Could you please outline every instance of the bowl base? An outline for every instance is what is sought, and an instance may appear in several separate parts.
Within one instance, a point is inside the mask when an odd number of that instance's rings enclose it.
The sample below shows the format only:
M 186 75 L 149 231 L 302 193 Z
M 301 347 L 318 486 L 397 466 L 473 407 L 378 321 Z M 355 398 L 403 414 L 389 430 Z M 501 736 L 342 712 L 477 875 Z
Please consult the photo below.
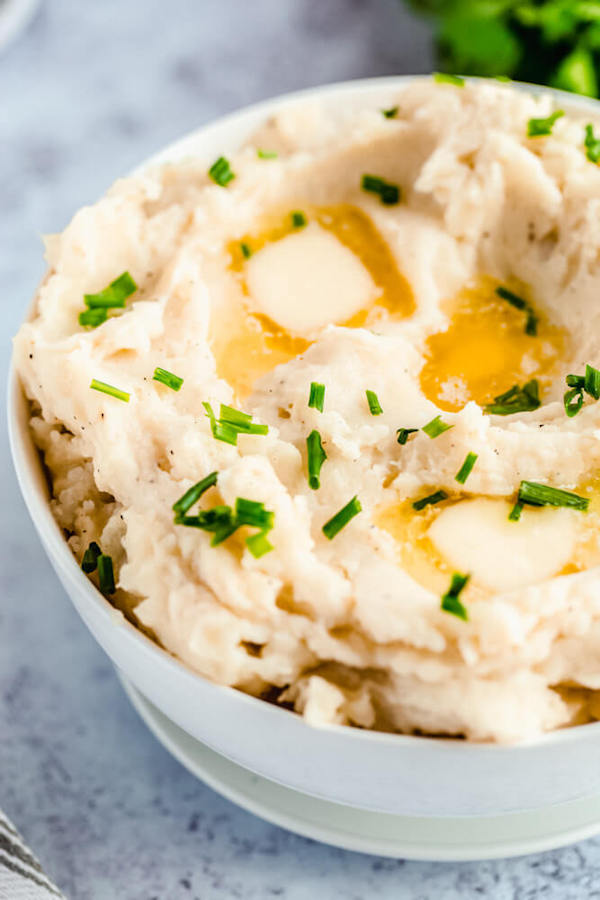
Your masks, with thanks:
M 225 758 L 190 736 L 167 718 L 121 675 L 125 691 L 134 707 L 150 730 L 165 748 L 193 774 L 218 793 L 237 805 L 267 821 L 300 835 L 345 849 L 395 858 L 434 861 L 469 861 L 516 856 L 553 849 L 600 834 L 600 797 L 594 796 L 537 810 L 494 817 L 425 818 L 369 812 L 311 797 L 256 775 Z

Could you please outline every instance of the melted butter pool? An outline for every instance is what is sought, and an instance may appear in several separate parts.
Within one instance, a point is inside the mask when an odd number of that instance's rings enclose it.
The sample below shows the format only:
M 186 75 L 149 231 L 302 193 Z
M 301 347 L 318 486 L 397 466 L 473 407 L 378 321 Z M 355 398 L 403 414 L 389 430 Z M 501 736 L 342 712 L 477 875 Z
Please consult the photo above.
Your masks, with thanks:
M 550 323 L 544 315 L 535 310 L 538 319 L 537 336 L 525 334 L 526 313 L 496 295 L 495 290 L 499 283 L 488 277 L 482 277 L 476 284 L 465 289 L 449 304 L 450 322 L 447 330 L 431 335 L 426 342 L 425 359 L 420 378 L 422 390 L 428 398 L 445 411 L 459 411 L 470 399 L 483 406 L 515 384 L 522 385 L 532 378 L 538 378 L 541 389 L 548 384 L 559 360 L 565 351 L 567 336 L 563 329 Z M 528 299 L 526 292 L 516 287 L 514 292 Z

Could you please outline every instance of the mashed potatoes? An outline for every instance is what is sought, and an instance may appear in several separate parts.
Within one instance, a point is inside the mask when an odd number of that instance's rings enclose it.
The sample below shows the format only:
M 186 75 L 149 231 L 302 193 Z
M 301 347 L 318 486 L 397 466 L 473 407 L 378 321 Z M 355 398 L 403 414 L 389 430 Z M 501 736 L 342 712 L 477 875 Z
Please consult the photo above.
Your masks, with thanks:
M 379 109 L 296 107 L 269 122 L 248 146 L 219 160 L 208 175 L 205 160 L 157 167 L 117 183 L 102 201 L 79 212 L 62 235 L 47 240 L 49 273 L 39 293 L 36 316 L 16 336 L 16 364 L 33 409 L 32 428 L 52 478 L 54 511 L 75 555 L 120 608 L 188 666 L 211 680 L 293 707 L 314 723 L 347 723 L 367 728 L 464 736 L 474 740 L 514 741 L 594 717 L 600 709 L 600 524 L 595 475 L 600 462 L 600 264 L 600 172 L 584 134 L 588 118 L 552 117 L 553 101 L 494 84 L 438 84 L 424 79 L 401 91 L 389 116 Z

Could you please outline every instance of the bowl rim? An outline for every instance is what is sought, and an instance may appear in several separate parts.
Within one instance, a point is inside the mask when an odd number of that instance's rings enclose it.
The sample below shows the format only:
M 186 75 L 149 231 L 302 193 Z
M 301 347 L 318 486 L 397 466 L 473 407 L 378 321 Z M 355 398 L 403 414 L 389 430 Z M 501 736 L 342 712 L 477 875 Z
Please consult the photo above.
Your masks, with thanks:
M 201 675 L 151 639 L 134 625 L 107 600 L 81 570 L 50 508 L 49 499 L 40 488 L 35 472 L 37 465 L 43 470 L 43 461 L 33 441 L 26 416 L 22 414 L 28 402 L 16 371 L 13 351 L 10 362 L 7 383 L 7 419 L 9 442 L 14 468 L 24 501 L 41 541 L 53 565 L 58 568 L 69 584 L 91 604 L 107 625 L 121 628 L 126 642 L 132 644 L 156 665 L 193 684 L 201 683 L 204 688 L 221 694 L 222 702 L 244 704 L 277 721 L 283 716 L 293 716 L 301 728 L 315 730 L 301 715 L 229 686 L 213 682 Z M 281 109 L 300 105 L 309 99 L 344 95 L 367 96 L 394 90 L 419 80 L 429 80 L 431 74 L 389 76 L 348 80 L 286 93 L 242 107 L 210 121 L 174 140 L 135 167 L 131 174 L 136 175 L 147 169 L 171 160 L 175 162 L 185 158 L 191 148 L 202 140 L 208 141 L 218 131 L 252 122 L 262 116 L 266 117 Z M 455 738 L 384 732 L 337 724 L 320 725 L 318 730 L 336 734 L 346 741 L 387 745 L 399 748 L 408 745 L 461 747 L 461 753 L 503 754 L 583 740 L 594 740 L 600 731 L 600 721 L 560 728 L 514 744 L 469 741 Z M 510 87 L 539 95 L 549 95 L 560 100 L 573 112 L 591 110 L 600 116 L 600 101 L 545 86 L 513 81 Z M 23 316 L 22 324 L 33 317 L 37 301 L 37 291 Z M 470 77 L 466 81 L 488 83 L 494 79 Z

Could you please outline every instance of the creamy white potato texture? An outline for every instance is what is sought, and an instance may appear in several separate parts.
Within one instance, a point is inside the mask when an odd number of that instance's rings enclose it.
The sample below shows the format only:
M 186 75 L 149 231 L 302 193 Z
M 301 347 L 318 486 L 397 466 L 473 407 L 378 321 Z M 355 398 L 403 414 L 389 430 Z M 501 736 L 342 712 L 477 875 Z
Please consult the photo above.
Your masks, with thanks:
M 48 270 L 33 317 L 15 338 L 16 365 L 32 407 L 32 429 L 52 478 L 54 512 L 78 561 L 92 540 L 112 559 L 118 589 L 111 599 L 174 655 L 206 678 L 294 708 L 314 724 L 343 723 L 369 728 L 511 742 L 600 716 L 600 530 L 595 475 L 600 462 L 600 408 L 592 390 L 580 389 L 581 409 L 568 417 L 563 402 L 566 376 L 600 365 L 600 171 L 585 151 L 585 127 L 591 120 L 564 114 L 529 138 L 530 120 L 549 117 L 556 101 L 496 84 L 440 84 L 424 78 L 381 102 L 393 112 L 340 102 L 334 111 L 309 104 L 284 110 L 239 151 L 222 148 L 234 177 L 222 185 L 207 175 L 212 160 L 197 159 L 151 168 L 118 183 L 95 205 L 81 210 L 62 234 L 47 239 Z M 245 540 L 258 531 L 246 525 L 214 545 L 212 532 L 176 522 L 172 506 L 189 488 L 213 471 L 219 476 L 186 515 L 251 499 L 273 513 L 269 552 L 255 557 Z M 130 272 L 138 289 L 96 327 L 79 324 L 85 295 L 100 292 L 123 272 Z M 520 517 L 508 518 L 524 480 L 585 497 L 587 509 L 524 504 Z M 268 433 L 238 433 L 236 444 L 215 437 L 205 402 L 219 419 L 221 403 L 245 412 Z M 318 488 L 308 485 L 307 437 L 317 431 L 325 454 Z M 362 509 L 331 538 L 321 529 L 355 495 Z M 471 576 L 455 605 L 441 604 L 454 573 Z M 184 379 L 178 392 L 152 378 L 157 366 Z M 128 402 L 89 388 L 92 378 L 127 392 Z M 323 410 L 308 403 L 312 382 L 325 386 Z M 477 457 L 463 484 L 456 476 L 469 452 Z M 445 430 L 421 429 L 438 416 Z M 374 392 L 382 412 L 368 404 L 366 390 Z

